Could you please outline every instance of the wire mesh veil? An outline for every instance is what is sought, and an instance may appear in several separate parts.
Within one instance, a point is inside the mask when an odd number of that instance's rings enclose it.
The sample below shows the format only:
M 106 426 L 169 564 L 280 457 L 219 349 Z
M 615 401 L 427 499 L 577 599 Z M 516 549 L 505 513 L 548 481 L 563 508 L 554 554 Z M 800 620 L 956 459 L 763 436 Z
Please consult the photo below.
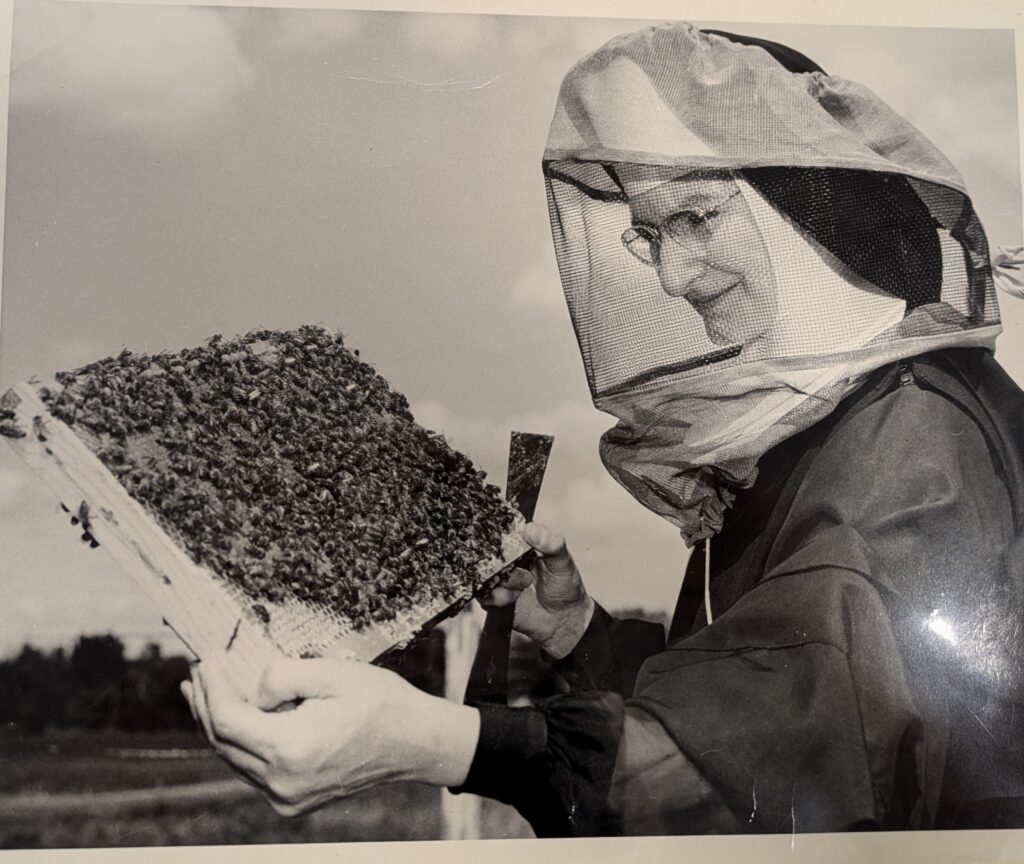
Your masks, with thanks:
M 826 74 L 796 52 L 766 50 L 765 44 L 673 23 L 619 37 L 576 64 L 563 81 L 543 161 L 559 270 L 595 405 L 620 421 L 602 437 L 601 455 L 610 472 L 643 504 L 675 523 L 688 543 L 717 531 L 734 490 L 754 483 L 756 461 L 771 446 L 822 418 L 872 370 L 888 362 L 946 346 L 992 345 L 1000 327 L 986 239 L 958 172 L 925 137 L 862 85 Z

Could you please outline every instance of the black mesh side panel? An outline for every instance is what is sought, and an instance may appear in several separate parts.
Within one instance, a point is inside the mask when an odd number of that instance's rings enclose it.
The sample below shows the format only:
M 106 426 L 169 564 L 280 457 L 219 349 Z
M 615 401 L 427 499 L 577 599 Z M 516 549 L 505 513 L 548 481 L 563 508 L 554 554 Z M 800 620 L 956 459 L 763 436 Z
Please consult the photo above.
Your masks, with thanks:
M 857 274 L 883 290 L 906 301 L 908 313 L 919 306 L 940 301 L 943 280 L 941 251 L 936 220 L 905 178 L 895 175 L 846 170 L 776 167 L 745 170 L 744 174 L 748 181 L 777 208 L 810 233 L 813 238 Z

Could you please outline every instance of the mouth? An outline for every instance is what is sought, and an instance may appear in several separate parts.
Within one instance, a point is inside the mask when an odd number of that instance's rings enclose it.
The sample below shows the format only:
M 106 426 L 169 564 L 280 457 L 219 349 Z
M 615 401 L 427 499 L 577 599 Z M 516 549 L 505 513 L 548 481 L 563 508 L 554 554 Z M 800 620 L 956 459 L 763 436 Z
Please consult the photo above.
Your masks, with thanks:
M 741 284 L 742 280 L 738 280 L 728 284 L 723 287 L 704 292 L 697 292 L 686 297 L 687 301 L 695 308 L 698 313 L 703 315 L 704 310 L 712 306 L 719 300 Z

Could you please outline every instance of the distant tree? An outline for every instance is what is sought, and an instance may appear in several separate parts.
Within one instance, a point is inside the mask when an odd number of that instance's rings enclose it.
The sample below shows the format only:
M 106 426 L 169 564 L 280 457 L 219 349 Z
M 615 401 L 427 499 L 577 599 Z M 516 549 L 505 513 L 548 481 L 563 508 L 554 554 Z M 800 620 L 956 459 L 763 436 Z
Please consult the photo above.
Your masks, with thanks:
M 149 643 L 137 659 L 128 661 L 127 668 L 120 684 L 120 699 L 118 707 L 117 724 L 119 728 L 134 731 L 151 731 L 175 728 L 192 728 L 194 723 L 188 708 L 180 693 L 179 684 L 189 673 L 188 661 L 181 656 L 164 658 L 157 643 Z
M 70 658 L 70 669 L 73 676 L 84 685 L 96 687 L 107 687 L 117 682 L 124 671 L 126 666 L 123 642 L 111 633 L 98 636 L 79 636 Z
M 55 727 L 100 728 L 114 726 L 130 730 L 161 730 L 193 727 L 193 720 L 178 686 L 189 673 L 189 662 L 182 656 L 165 657 L 156 643 L 148 644 L 137 659 L 129 660 L 125 656 L 123 643 L 114 635 L 80 636 L 69 656 L 60 648 L 48 654 L 26 644 L 16 657 L 0 662 L 0 729 L 36 733 Z
M 59 647 L 51 652 L 48 657 L 48 663 L 49 669 L 42 686 L 46 708 L 46 714 L 49 724 L 57 726 L 67 726 L 73 690 L 73 686 L 71 681 L 69 660 L 63 648 Z
M 6 727 L 33 732 L 43 731 L 49 725 L 62 725 L 66 720 L 68 712 L 69 687 L 67 662 L 63 651 L 59 649 L 48 655 L 29 645 L 25 645 L 15 659 L 0 663 L 0 720 Z
M 180 692 L 180 682 L 189 676 L 189 661 L 180 655 L 151 660 L 149 665 L 150 687 L 148 694 L 149 703 L 152 707 L 152 723 L 149 729 L 194 729 L 195 724 L 187 704 Z
M 667 630 L 671 621 L 671 616 L 663 611 L 654 611 L 645 609 L 641 607 L 629 607 L 620 609 L 612 610 L 611 614 L 620 619 L 638 619 L 660 624 Z
M 77 691 L 77 697 L 73 702 L 73 711 L 80 723 L 88 728 L 99 728 L 114 725 L 118 711 L 121 680 L 126 670 L 127 664 L 124 654 L 124 645 L 116 636 L 107 634 L 99 636 L 80 636 L 70 656 L 69 665 L 70 674 Z

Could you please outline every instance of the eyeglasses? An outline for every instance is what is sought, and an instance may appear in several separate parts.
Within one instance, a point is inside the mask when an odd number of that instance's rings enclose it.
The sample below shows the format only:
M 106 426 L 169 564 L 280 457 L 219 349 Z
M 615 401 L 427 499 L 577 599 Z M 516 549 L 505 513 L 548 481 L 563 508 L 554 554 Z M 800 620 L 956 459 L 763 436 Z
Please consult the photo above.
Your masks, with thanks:
M 713 220 L 720 215 L 721 207 L 741 192 L 737 187 L 726 196 L 704 209 L 691 208 L 673 213 L 664 220 L 660 226 L 644 224 L 634 225 L 623 232 L 621 239 L 625 248 L 639 260 L 648 266 L 657 266 L 660 260 L 661 247 L 665 235 L 685 248 L 691 248 L 710 239 Z

